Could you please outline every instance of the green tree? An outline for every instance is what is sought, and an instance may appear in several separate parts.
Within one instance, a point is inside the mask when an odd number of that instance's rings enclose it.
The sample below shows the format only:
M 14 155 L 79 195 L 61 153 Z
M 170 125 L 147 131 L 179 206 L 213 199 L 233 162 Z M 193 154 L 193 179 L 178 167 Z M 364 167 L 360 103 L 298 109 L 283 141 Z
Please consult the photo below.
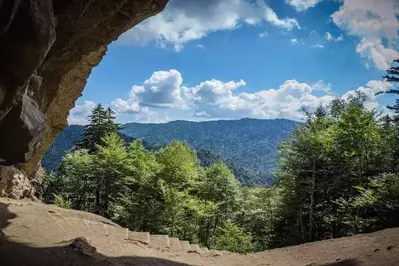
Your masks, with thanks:
M 131 169 L 130 159 L 126 150 L 124 140 L 116 133 L 111 133 L 110 135 L 106 135 L 102 140 L 103 145 L 97 145 L 97 151 L 95 155 L 96 165 L 95 171 L 96 179 L 96 203 L 97 213 L 98 213 L 107 217 L 112 217 L 112 211 L 111 209 L 115 203 L 117 203 L 125 189 L 126 176 L 129 176 Z
M 84 139 L 76 144 L 78 149 L 87 149 L 91 153 L 95 152 L 98 145 L 102 144 L 103 138 L 107 135 L 118 132 L 120 128 L 120 126 L 114 122 L 115 118 L 115 113 L 110 108 L 106 109 L 99 103 L 92 111 L 91 115 L 89 116 L 90 120 L 90 123 L 84 127 Z
M 160 175 L 167 185 L 179 188 L 181 190 L 187 187 L 193 186 L 198 180 L 199 176 L 199 171 L 200 167 L 198 158 L 197 158 L 195 150 L 190 147 L 188 143 L 184 142 L 173 141 L 165 147 L 160 150 L 157 154 L 157 161 L 163 165 Z
M 251 234 L 236 225 L 232 223 L 227 222 L 221 228 L 221 232 L 216 241 L 215 248 L 221 250 L 227 250 L 232 252 L 243 253 L 253 251 L 252 240 Z
M 356 186 L 364 186 L 370 177 L 378 175 L 386 170 L 381 163 L 387 155 L 380 153 L 384 144 L 381 137 L 381 126 L 375 112 L 367 110 L 364 106 L 365 97 L 361 94 L 355 94 L 346 101 L 336 99 L 329 108 L 329 112 L 318 110 L 314 115 L 310 114 L 306 123 L 299 126 L 294 132 L 281 146 L 281 155 L 280 170 L 277 174 L 283 197 L 283 205 L 280 211 L 281 218 L 276 227 L 275 245 L 297 244 L 302 242 L 318 240 L 330 237 L 336 237 L 355 233 L 361 230 L 355 226 L 356 222 L 350 219 L 347 203 L 357 194 Z
M 60 168 L 57 172 L 55 179 L 58 180 L 58 184 L 60 191 L 55 192 L 65 196 L 70 199 L 72 208 L 91 212 L 95 211 L 94 198 L 94 194 L 95 188 L 94 184 L 95 176 L 94 169 L 95 155 L 89 154 L 87 150 L 76 150 L 66 155 Z
M 129 165 L 129 172 L 125 177 L 126 190 L 123 196 L 118 203 L 114 215 L 114 219 L 134 231 L 142 231 L 159 232 L 161 225 L 161 217 L 164 210 L 163 182 L 158 176 L 163 166 L 157 162 L 154 154 L 145 150 L 141 141 L 135 141 L 130 143 L 127 149 L 127 154 Z
M 238 225 L 251 233 L 253 241 L 254 251 L 262 251 L 271 248 L 276 233 L 274 228 L 277 221 L 280 221 L 279 211 L 281 207 L 281 199 L 279 187 L 272 186 L 274 187 L 242 188 L 242 199 L 240 203 L 240 209 L 235 220 Z
M 212 202 L 216 205 L 214 216 L 203 219 L 201 227 L 202 234 L 200 238 L 201 242 L 209 246 L 209 242 L 212 236 L 217 234 L 220 225 L 226 222 L 230 218 L 232 218 L 235 211 L 237 211 L 240 198 L 240 184 L 234 175 L 226 165 L 222 162 L 218 162 L 205 169 L 205 174 L 199 187 L 199 197 L 204 200 Z

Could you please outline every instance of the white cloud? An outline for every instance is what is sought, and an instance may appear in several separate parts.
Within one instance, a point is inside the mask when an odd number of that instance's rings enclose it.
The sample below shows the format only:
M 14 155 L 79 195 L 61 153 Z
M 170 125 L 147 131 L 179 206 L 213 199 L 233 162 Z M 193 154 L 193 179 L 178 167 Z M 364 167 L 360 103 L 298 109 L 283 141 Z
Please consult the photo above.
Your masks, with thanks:
M 356 46 L 356 52 L 360 54 L 362 58 L 366 59 L 366 66 L 369 67 L 369 62 L 373 62 L 379 69 L 384 70 L 388 69 L 390 63 L 395 59 L 399 58 L 399 52 L 393 49 L 385 48 L 382 43 L 381 39 L 377 38 L 367 39 L 369 38 L 362 38 L 361 42 Z
M 378 107 L 379 106 L 378 99 L 381 96 L 375 94 L 382 91 L 385 91 L 392 87 L 392 84 L 388 82 L 375 80 L 372 80 L 368 82 L 366 87 L 362 86 L 355 90 L 349 91 L 342 96 L 343 99 L 347 99 L 351 96 L 353 96 L 358 92 L 359 92 L 365 95 L 366 99 L 365 103 L 364 104 L 366 108 L 370 109 L 374 109 Z
M 68 119 L 68 124 L 70 125 L 74 124 L 83 125 L 88 124 L 89 120 L 89 114 L 90 116 L 92 110 L 96 105 L 94 102 L 90 101 L 85 101 L 83 104 L 77 105 L 72 109 L 70 111 Z
M 170 117 L 165 114 L 161 114 L 157 112 L 152 111 L 147 107 L 143 107 L 139 113 L 135 116 L 135 120 L 136 122 L 145 123 L 166 123 L 170 121 L 171 121 Z
M 301 119 L 303 115 L 302 108 L 313 110 L 321 103 L 328 103 L 334 97 L 330 95 L 331 85 L 320 81 L 313 84 L 301 83 L 295 80 L 288 80 L 277 89 L 262 90 L 254 93 L 238 92 L 240 88 L 246 86 L 246 82 L 242 80 L 225 82 L 214 79 L 204 81 L 197 85 L 190 87 L 183 85 L 183 78 L 177 70 L 157 71 L 140 86 L 134 85 L 127 100 L 117 99 L 112 104 L 113 108 L 120 113 L 135 115 L 135 120 L 144 122 L 165 121 L 171 119 L 153 111 L 151 106 L 160 106 L 176 109 L 186 108 L 186 112 L 191 112 L 191 116 L 212 119 L 217 119 L 221 118 L 230 119 L 249 117 L 270 119 L 275 118 Z M 315 92 L 323 95 L 316 97 Z
M 327 94 L 331 94 L 332 89 L 332 85 L 328 83 L 329 84 L 326 84 L 322 81 L 320 80 L 318 81 L 312 85 L 312 89 L 315 91 L 321 91 L 326 93 Z
M 247 1 L 243 0 L 174 0 L 169 3 L 163 12 L 144 21 L 120 37 L 118 42 L 124 44 L 146 45 L 150 43 L 154 43 L 160 47 L 165 47 L 168 45 L 172 45 L 176 51 L 180 51 L 183 47 L 185 43 L 203 38 L 212 32 L 238 29 L 242 24 L 253 25 L 268 22 L 285 30 L 291 30 L 295 28 L 300 28 L 299 24 L 296 19 L 290 18 L 281 18 L 262 0 Z
M 331 42 L 339 42 L 344 40 L 344 38 L 342 34 L 341 35 L 336 37 L 331 34 L 328 32 L 326 32 L 325 37 L 325 39 Z
M 197 44 L 196 47 L 200 49 L 205 49 L 205 46 L 200 44 Z
M 323 0 L 286 0 L 286 3 L 293 6 L 298 12 L 305 11 L 310 8 L 315 6 L 320 2 Z
M 133 121 L 145 123 L 162 123 L 172 120 L 165 111 L 176 112 L 184 112 L 187 119 L 194 117 L 200 119 L 236 119 L 248 117 L 263 119 L 285 118 L 295 120 L 301 120 L 304 116 L 303 109 L 313 112 L 319 104 L 327 105 L 335 98 L 331 93 L 332 89 L 331 84 L 327 84 L 320 80 L 312 84 L 302 83 L 294 79 L 285 81 L 279 88 L 274 88 L 252 92 L 239 92 L 247 83 L 243 80 L 224 82 L 216 79 L 206 80 L 194 86 L 189 87 L 183 85 L 183 78 L 177 70 L 157 71 L 140 86 L 133 86 L 128 99 L 124 100 L 119 98 L 112 102 L 111 106 L 117 113 L 119 121 Z M 384 91 L 393 86 L 388 82 L 372 80 L 368 82 L 366 86 L 361 86 L 355 90 L 349 91 L 341 97 L 346 100 L 357 91 L 364 93 L 366 97 L 366 108 L 379 108 L 377 92 Z M 82 105 L 78 105 L 70 111 L 69 124 L 87 124 L 89 114 L 96 104 L 87 100 Z M 152 100 L 156 99 L 157 103 L 162 102 L 168 109 L 162 108 L 141 101 L 146 93 L 150 94 Z M 159 90 L 166 92 L 152 97 L 153 93 L 159 93 Z M 177 92 L 178 98 L 170 96 Z M 186 110 L 181 110 L 181 106 L 185 106 Z M 159 97 L 165 97 L 165 100 L 160 100 Z M 176 98 L 180 104 L 176 105 Z
M 266 38 L 268 36 L 268 32 L 266 31 L 263 32 L 258 34 L 259 37 L 262 38 Z
M 168 71 L 160 71 L 154 72 L 152 76 L 149 79 L 145 80 L 143 84 L 138 86 L 137 85 L 133 86 L 129 94 L 130 98 L 128 102 L 133 103 L 133 102 L 142 105 L 161 107 L 184 108 L 186 107 L 185 102 L 182 97 L 182 84 L 183 80 L 181 74 L 176 70 L 172 69 Z
M 121 113 L 136 113 L 140 112 L 140 105 L 136 102 L 130 99 L 127 101 L 124 100 L 120 98 L 118 98 L 112 102 L 111 105 L 114 110 Z
M 298 40 L 296 38 L 292 38 L 294 39 L 291 39 L 291 43 L 294 45 L 298 43 Z
M 211 116 L 211 115 L 204 111 L 199 111 L 201 112 L 195 112 L 194 116 L 197 117 L 201 117 L 210 118 Z
M 336 25 L 351 35 L 361 37 L 361 42 L 357 45 L 356 50 L 363 58 L 366 58 L 366 66 L 370 66 L 369 61 L 373 62 L 378 69 L 385 70 L 394 56 L 398 57 L 398 53 L 394 49 L 394 44 L 398 39 L 399 19 L 398 21 L 399 11 L 399 5 L 397 0 L 343 0 L 343 4 L 340 9 L 331 15 L 332 19 Z
M 216 80 L 211 80 L 200 83 L 201 84 L 190 89 L 191 103 L 195 109 L 195 116 L 211 118 L 221 118 L 234 119 L 246 117 L 262 118 L 263 119 L 284 118 L 298 120 L 303 117 L 302 108 L 313 110 L 321 103 L 327 104 L 334 98 L 327 94 L 319 97 L 312 94 L 315 90 L 328 91 L 331 86 L 320 81 L 312 85 L 301 83 L 295 80 L 288 80 L 277 89 L 264 90 L 252 93 L 234 93 L 234 91 L 241 87 L 246 85 L 243 80 L 237 82 L 231 81 L 226 83 Z
M 314 44 L 309 46 L 312 48 L 323 49 L 324 47 L 324 45 L 318 44 Z
M 336 25 L 348 31 L 349 34 L 362 37 L 365 36 L 373 37 L 385 36 L 393 38 L 398 37 L 399 22 L 396 16 L 399 14 L 399 7 L 396 0 L 343 0 L 344 3 L 339 10 L 332 14 L 332 18 Z

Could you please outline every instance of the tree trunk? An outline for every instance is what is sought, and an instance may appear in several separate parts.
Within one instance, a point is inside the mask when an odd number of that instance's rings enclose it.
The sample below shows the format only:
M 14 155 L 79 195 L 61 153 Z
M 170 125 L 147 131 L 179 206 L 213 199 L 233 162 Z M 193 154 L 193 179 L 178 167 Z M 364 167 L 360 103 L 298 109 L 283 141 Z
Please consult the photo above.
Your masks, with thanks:
M 310 201 L 309 221 L 309 241 L 312 241 L 313 237 L 313 221 L 314 203 L 315 184 L 315 179 L 316 163 L 316 159 L 313 159 L 312 172 L 311 186 Z

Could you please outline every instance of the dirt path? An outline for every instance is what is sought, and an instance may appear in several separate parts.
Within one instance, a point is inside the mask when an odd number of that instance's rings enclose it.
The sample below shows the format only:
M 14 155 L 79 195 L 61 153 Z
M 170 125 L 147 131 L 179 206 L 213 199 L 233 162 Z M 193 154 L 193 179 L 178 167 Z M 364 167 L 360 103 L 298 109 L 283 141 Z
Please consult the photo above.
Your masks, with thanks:
M 172 246 L 164 247 L 161 241 L 156 247 L 152 244 L 145 241 L 132 241 L 126 237 L 126 230 L 102 217 L 84 212 L 61 209 L 57 207 L 28 201 L 16 201 L 8 199 L 0 198 L 0 266 L 7 265 L 174 265 L 209 265 L 220 266 L 249 265 L 253 266 L 265 265 L 299 266 L 310 265 L 340 265 L 355 266 L 366 265 L 399 266 L 399 228 L 389 229 L 373 233 L 310 243 L 302 245 L 246 255 L 241 255 L 228 252 L 204 252 L 176 250 Z M 85 236 L 77 242 L 72 242 L 81 236 Z

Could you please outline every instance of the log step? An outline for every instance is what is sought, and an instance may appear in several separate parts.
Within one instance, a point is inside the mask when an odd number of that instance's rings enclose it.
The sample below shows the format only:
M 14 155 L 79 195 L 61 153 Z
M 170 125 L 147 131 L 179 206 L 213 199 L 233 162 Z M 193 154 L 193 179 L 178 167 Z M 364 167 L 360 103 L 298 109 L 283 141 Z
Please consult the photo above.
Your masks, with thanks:
M 128 236 L 128 241 L 136 241 L 147 245 L 150 244 L 150 236 L 149 232 L 135 232 L 129 231 Z
M 181 250 L 185 252 L 187 252 L 191 250 L 191 247 L 189 241 L 180 241 Z
M 170 249 L 175 250 L 181 251 L 179 250 L 181 250 L 180 240 L 177 238 L 171 237 L 173 238 L 169 238 Z
M 169 236 L 167 235 L 151 235 L 150 238 L 150 246 L 154 248 L 162 249 L 164 248 L 168 248 L 170 247 Z
M 206 247 L 202 247 L 201 249 L 202 253 L 209 253 L 209 249 Z
M 196 252 L 201 253 L 201 249 L 199 245 L 197 244 L 190 244 L 191 250 L 191 252 Z

